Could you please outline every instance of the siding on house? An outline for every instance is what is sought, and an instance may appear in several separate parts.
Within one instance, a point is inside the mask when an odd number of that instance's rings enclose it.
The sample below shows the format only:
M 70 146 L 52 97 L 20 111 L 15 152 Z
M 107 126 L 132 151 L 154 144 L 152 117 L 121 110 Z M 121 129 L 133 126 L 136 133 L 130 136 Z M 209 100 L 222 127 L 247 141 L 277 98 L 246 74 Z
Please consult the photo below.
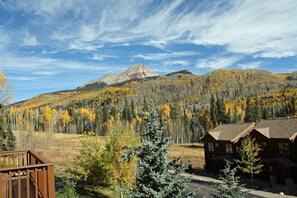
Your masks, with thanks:
M 205 161 L 205 170 L 212 172 L 217 172 L 223 168 L 226 160 L 234 162 L 234 160 L 239 158 L 237 150 L 243 137 L 249 135 L 253 138 L 255 138 L 257 143 L 261 145 L 262 150 L 260 154 L 264 167 L 264 171 L 260 176 L 267 178 L 274 175 L 279 183 L 285 183 L 286 178 L 290 178 L 297 182 L 297 119 L 276 119 L 274 120 L 263 120 L 258 123 L 230 124 L 226 124 L 220 125 L 207 133 L 202 139 L 204 141 Z

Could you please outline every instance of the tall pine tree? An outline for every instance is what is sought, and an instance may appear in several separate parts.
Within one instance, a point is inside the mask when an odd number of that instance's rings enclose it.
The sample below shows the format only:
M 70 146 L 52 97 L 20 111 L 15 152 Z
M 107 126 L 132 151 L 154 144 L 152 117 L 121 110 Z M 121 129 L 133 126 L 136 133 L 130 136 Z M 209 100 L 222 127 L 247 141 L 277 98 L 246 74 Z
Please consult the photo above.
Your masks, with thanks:
M 217 126 L 218 122 L 218 114 L 216 104 L 215 99 L 213 95 L 211 95 L 210 104 L 210 112 L 211 116 L 212 128 L 215 128 Z
M 156 109 L 150 106 L 149 107 L 149 113 L 147 117 L 147 130 L 145 134 L 147 136 L 140 147 L 128 147 L 122 158 L 123 161 L 132 159 L 135 154 L 138 159 L 138 170 L 135 187 L 134 189 L 124 189 L 125 194 L 126 194 L 133 198 L 142 198 L 146 197 L 155 198 L 171 198 L 180 197 L 190 179 L 179 176 L 187 169 L 187 166 L 179 166 L 180 157 L 171 161 L 168 159 L 170 147 L 172 143 L 168 137 L 165 137 L 165 123 L 159 124 L 158 121 L 158 117 Z M 177 168 L 174 172 L 168 172 L 171 167 Z M 193 192 L 183 197 L 193 197 Z
M 136 118 L 136 111 L 134 101 L 135 100 L 131 99 L 131 110 L 132 118 Z
M 15 143 L 16 139 L 12 131 L 11 126 L 6 123 L 5 122 L 3 117 L 3 113 L 1 109 L 0 116 L 0 151 L 8 151 L 15 150 Z
M 123 108 L 122 116 L 125 121 L 131 122 L 133 118 L 132 115 L 131 107 L 130 106 L 127 100 L 125 98 L 124 110 Z
M 248 97 L 246 101 L 246 105 L 245 114 L 244 121 L 247 122 L 252 122 L 253 120 L 253 109 L 250 98 Z
M 253 111 L 253 121 L 255 122 L 259 122 L 261 118 L 261 110 L 260 103 L 258 97 L 256 97 L 255 102 L 255 103 Z

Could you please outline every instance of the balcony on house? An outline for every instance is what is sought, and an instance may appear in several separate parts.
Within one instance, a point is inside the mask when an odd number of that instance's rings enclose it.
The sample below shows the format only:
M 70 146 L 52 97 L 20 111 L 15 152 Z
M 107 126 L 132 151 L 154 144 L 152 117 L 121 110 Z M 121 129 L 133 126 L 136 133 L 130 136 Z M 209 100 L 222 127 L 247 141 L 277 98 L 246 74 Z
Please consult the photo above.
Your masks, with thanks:
M 0 187 L 1 191 L 0 194 L 0 198 L 53 198 L 55 197 L 54 176 L 54 165 L 50 161 L 43 157 L 38 153 L 32 150 L 23 150 L 21 151 L 8 151 L 0 153 Z

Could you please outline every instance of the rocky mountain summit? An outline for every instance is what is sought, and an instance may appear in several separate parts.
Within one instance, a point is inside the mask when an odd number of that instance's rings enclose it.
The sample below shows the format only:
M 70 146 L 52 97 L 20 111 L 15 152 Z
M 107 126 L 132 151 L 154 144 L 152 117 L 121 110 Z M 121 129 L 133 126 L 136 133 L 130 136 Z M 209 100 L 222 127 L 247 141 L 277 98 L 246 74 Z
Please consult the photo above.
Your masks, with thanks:
M 136 64 L 129 68 L 125 71 L 119 74 L 115 74 L 111 73 L 107 74 L 101 78 L 99 79 L 88 82 L 78 87 L 78 89 L 85 89 L 102 88 L 102 87 L 114 84 L 123 82 L 129 80 L 137 78 L 138 79 L 142 79 L 144 78 L 157 76 L 157 74 L 149 68 L 142 64 Z

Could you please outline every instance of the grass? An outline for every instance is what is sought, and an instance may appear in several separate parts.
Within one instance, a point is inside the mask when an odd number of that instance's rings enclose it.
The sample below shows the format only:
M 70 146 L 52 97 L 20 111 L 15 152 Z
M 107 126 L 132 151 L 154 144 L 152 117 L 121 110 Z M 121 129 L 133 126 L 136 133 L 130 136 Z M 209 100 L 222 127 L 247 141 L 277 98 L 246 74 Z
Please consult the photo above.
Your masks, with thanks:
M 16 131 L 14 133 L 16 137 L 17 150 L 27 150 L 32 149 L 37 151 L 48 159 L 55 164 L 55 175 L 61 177 L 65 173 L 65 169 L 69 163 L 73 161 L 74 157 L 79 154 L 80 145 L 80 141 L 84 138 L 99 138 L 100 142 L 104 147 L 104 137 L 85 137 L 84 135 L 68 134 L 55 133 L 45 132 L 24 132 Z
M 55 163 L 55 172 L 57 176 L 61 176 L 65 171 L 67 164 L 71 163 L 75 156 L 79 154 L 80 142 L 85 136 L 81 135 L 71 134 L 67 134 L 44 132 L 23 132 L 18 131 L 14 132 L 16 137 L 17 141 L 17 149 L 21 150 L 26 149 L 32 149 L 36 150 L 41 154 L 51 161 Z M 170 159 L 181 156 L 181 163 L 185 163 L 190 162 L 195 173 L 202 171 L 204 166 L 204 155 L 203 144 L 172 144 L 170 152 Z M 88 138 L 99 138 L 100 145 L 104 146 L 105 141 L 105 137 L 86 137 Z
M 195 173 L 197 173 L 203 171 L 205 162 L 204 161 L 204 151 L 203 144 L 174 144 L 171 146 L 170 155 L 170 159 L 181 156 L 181 164 L 189 162 L 191 163 Z

